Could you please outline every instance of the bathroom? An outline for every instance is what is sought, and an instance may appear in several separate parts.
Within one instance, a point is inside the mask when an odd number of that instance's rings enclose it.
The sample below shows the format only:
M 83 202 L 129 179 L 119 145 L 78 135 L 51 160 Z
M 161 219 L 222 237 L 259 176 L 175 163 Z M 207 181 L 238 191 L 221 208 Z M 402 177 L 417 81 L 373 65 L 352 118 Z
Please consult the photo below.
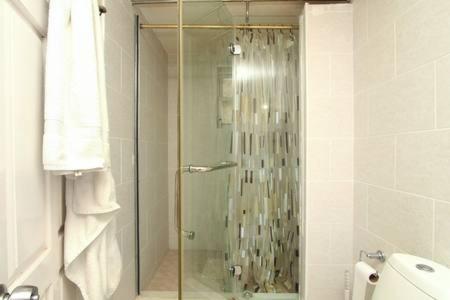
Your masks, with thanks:
M 177 0 L 0 0 L 0 141 L 0 276 L 0 299 L 39 299 L 49 300 L 272 299 L 337 300 L 450 299 L 450 192 L 450 2 L 446 0 Z M 84 127 L 92 127 L 88 137 L 97 136 L 102 143 L 73 140 L 88 132 Z M 99 162 L 101 166 L 73 167 L 68 163 Z

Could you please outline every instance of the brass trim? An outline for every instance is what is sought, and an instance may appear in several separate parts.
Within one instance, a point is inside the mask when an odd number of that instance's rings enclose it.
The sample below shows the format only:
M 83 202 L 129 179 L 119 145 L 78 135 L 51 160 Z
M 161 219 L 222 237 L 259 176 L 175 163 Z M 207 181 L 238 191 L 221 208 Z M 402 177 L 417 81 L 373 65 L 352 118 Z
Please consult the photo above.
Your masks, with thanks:
M 281 24 L 257 24 L 251 25 L 253 24 L 225 25 L 213 25 L 209 24 L 205 25 L 201 24 L 186 24 L 182 26 L 182 29 L 279 29 L 281 30 L 286 29 L 290 29 L 294 30 L 299 29 L 299 25 L 289 24 L 285 25 Z M 141 29 L 178 29 L 179 26 L 176 24 L 141 24 Z
M 174 25 L 177 30 L 178 40 L 177 62 L 178 92 L 177 90 L 178 106 L 177 129 L 178 133 L 177 137 L 178 141 L 177 153 L 178 163 L 178 169 L 180 171 L 183 163 L 182 158 L 182 150 L 183 134 L 182 127 L 183 121 L 182 117 L 183 111 L 183 85 L 184 81 L 183 70 L 183 26 Z M 184 244 L 182 231 L 183 227 L 182 223 L 183 219 L 182 215 L 183 209 L 182 193 L 181 193 L 183 185 L 181 172 L 177 172 L 179 186 L 178 193 L 178 205 L 177 209 L 178 229 L 178 299 L 183 300 L 183 286 L 184 270 L 183 266 L 184 258 Z M 183 25 L 183 0 L 177 0 L 177 23 Z M 141 24 L 141 28 L 144 28 Z

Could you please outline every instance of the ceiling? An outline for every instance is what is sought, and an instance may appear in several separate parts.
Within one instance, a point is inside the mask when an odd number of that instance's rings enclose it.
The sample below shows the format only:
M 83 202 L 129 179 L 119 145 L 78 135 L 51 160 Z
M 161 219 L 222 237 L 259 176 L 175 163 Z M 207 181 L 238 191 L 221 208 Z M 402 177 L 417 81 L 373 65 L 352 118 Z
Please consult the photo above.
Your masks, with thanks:
M 245 3 L 233 2 L 223 3 L 219 2 L 203 3 L 186 3 L 184 6 L 184 20 L 185 24 L 228 24 L 232 23 L 237 24 L 245 23 Z M 296 24 L 302 9 L 302 5 L 298 2 L 285 2 L 281 3 L 269 2 L 254 2 L 250 4 L 250 23 L 257 24 Z M 138 7 L 148 23 L 153 24 L 177 24 L 177 7 L 172 3 L 163 3 L 161 4 L 140 5 Z M 174 55 L 177 50 L 177 39 L 176 30 L 160 29 L 154 31 L 166 51 L 170 55 Z

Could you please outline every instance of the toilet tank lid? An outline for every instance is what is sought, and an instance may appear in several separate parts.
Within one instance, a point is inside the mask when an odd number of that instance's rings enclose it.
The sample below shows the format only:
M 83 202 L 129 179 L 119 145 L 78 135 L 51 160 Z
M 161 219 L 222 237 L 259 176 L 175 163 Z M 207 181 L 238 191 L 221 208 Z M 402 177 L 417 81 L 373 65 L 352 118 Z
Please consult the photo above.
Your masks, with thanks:
M 391 256 L 388 261 L 388 264 L 419 289 L 430 296 L 435 299 L 444 300 L 450 299 L 450 269 L 437 263 L 423 258 L 405 254 L 396 253 Z

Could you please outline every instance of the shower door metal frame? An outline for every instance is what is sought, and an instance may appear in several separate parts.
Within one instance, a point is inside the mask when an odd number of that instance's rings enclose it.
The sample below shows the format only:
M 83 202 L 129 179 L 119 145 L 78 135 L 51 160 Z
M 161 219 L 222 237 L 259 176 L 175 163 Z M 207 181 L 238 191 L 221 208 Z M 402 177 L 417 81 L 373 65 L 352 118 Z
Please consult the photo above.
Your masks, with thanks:
M 183 72 L 183 29 L 241 29 L 245 28 L 286 29 L 299 29 L 299 39 L 304 34 L 304 27 L 295 24 L 283 25 L 244 24 L 240 25 L 211 25 L 183 24 L 183 2 L 189 3 L 213 2 L 296 2 L 300 0 L 132 0 L 133 5 L 143 5 L 172 3 L 177 4 L 177 24 L 141 24 L 139 15 L 135 14 L 134 35 L 134 74 L 135 78 L 134 91 L 134 150 L 135 154 L 134 161 L 135 166 L 134 175 L 134 185 L 135 191 L 134 195 L 135 211 L 135 229 L 136 285 L 137 296 L 141 294 L 140 274 L 140 244 L 139 189 L 139 95 L 140 81 L 139 77 L 140 67 L 140 29 L 177 29 L 177 83 L 178 87 L 177 96 L 177 127 L 178 135 L 177 139 L 178 145 L 177 149 L 178 171 L 183 169 L 182 161 L 183 161 L 181 146 L 183 142 L 183 93 L 184 89 Z M 302 137 L 302 141 L 300 157 L 303 163 L 299 170 L 302 187 L 300 195 L 301 219 L 300 228 L 305 229 L 306 196 L 305 177 L 306 163 L 304 159 L 306 152 L 306 143 L 305 112 L 306 107 L 305 94 L 303 81 L 305 76 L 300 76 L 299 86 L 303 90 L 300 98 L 301 116 L 299 132 Z M 183 300 L 183 257 L 184 243 L 182 231 L 183 212 L 182 189 L 182 172 L 177 172 L 179 186 L 178 193 L 177 217 L 178 222 L 177 226 L 178 232 L 177 238 L 178 242 L 178 299 Z M 299 273 L 301 286 L 298 296 L 300 300 L 304 296 L 305 246 L 303 242 L 305 237 L 304 232 L 299 241 L 302 254 Z M 351 2 L 351 0 L 311 0 L 305 2 L 316 3 L 342 3 Z M 304 73 L 304 52 L 298 61 L 302 64 L 299 68 Z

